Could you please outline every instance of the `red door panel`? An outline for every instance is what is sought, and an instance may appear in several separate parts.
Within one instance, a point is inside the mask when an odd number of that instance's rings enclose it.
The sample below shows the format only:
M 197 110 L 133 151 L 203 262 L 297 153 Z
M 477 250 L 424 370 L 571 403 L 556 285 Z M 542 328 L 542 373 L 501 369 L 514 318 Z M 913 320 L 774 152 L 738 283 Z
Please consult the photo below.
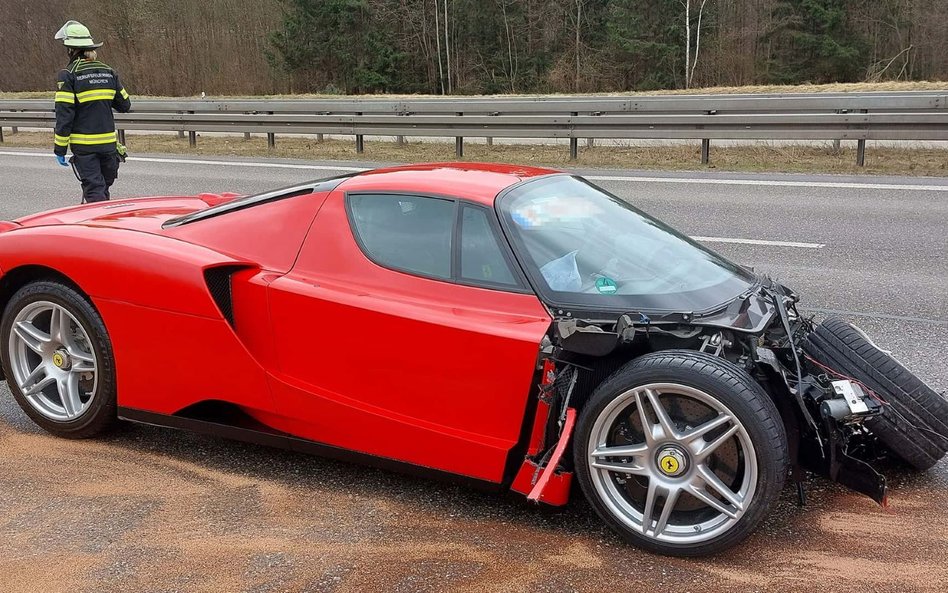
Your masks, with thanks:
M 342 194 L 333 193 L 320 211 L 293 271 L 270 284 L 270 303 L 278 367 L 274 377 L 274 392 L 283 420 L 282 430 L 323 443 L 493 481 L 501 479 L 507 453 L 519 437 L 541 340 L 551 320 L 535 295 L 503 292 L 432 280 L 382 268 L 365 258 L 349 230 Z

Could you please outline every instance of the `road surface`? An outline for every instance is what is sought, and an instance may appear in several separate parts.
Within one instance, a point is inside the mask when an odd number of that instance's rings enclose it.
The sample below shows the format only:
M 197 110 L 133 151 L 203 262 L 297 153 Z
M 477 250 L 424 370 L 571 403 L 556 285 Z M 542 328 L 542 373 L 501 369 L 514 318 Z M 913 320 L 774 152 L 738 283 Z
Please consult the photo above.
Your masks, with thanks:
M 536 508 L 518 497 L 471 492 L 463 488 L 270 449 L 148 427 L 128 426 L 103 440 L 70 442 L 48 437 L 27 420 L 4 387 L 0 392 L 0 590 L 5 591 L 591 591 L 944 591 L 948 578 L 948 461 L 921 475 L 889 468 L 892 506 L 887 510 L 816 477 L 809 481 L 809 505 L 799 509 L 789 488 L 761 529 L 740 547 L 713 559 L 687 560 L 656 557 L 619 543 L 578 496 L 562 512 Z M 585 171 L 602 186 L 744 264 L 770 273 L 803 295 L 805 306 L 821 315 L 841 311 L 941 392 L 948 384 L 948 179 Z M 366 164 L 151 156 L 126 163 L 112 193 L 117 196 L 233 191 L 248 193 L 333 174 Z M 78 183 L 47 154 L 0 149 L 0 220 L 78 202 Z

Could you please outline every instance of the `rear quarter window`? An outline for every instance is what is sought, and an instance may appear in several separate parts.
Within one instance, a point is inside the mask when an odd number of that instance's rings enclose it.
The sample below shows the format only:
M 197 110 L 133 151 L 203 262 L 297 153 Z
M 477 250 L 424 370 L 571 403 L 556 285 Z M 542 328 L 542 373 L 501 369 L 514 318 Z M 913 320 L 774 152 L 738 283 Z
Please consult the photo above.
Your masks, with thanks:
M 444 280 L 452 280 L 452 256 L 455 213 L 456 204 L 453 200 L 414 196 L 378 194 L 358 194 L 349 196 L 348 200 L 351 222 L 358 241 L 365 254 L 377 264 L 393 269 Z

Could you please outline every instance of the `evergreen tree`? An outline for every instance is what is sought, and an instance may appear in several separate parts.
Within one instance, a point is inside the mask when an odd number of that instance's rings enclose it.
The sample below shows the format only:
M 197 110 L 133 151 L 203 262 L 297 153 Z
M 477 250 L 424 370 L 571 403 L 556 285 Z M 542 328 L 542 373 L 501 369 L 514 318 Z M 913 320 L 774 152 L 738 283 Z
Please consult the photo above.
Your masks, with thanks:
M 781 0 L 777 8 L 777 26 L 771 34 L 776 46 L 771 66 L 771 78 L 774 82 L 791 83 L 810 82 L 814 83 L 847 82 L 860 80 L 864 76 L 866 42 L 853 31 L 846 19 L 848 5 L 856 4 L 856 0 Z
M 674 88 L 682 84 L 680 74 L 684 56 L 681 40 L 683 32 L 680 16 L 681 7 L 678 0 L 653 0 L 650 4 L 651 10 L 643 10 L 641 0 L 614 0 L 609 3 L 603 21 L 605 34 L 604 47 L 610 69 L 621 79 L 623 90 L 644 90 Z
M 395 90 L 403 55 L 395 49 L 389 38 L 388 29 L 373 21 L 373 4 L 367 0 L 283 0 L 285 11 L 281 29 L 272 33 L 270 39 L 273 50 L 270 54 L 271 63 L 291 74 L 298 90 L 317 91 L 335 89 L 348 93 L 363 93 Z

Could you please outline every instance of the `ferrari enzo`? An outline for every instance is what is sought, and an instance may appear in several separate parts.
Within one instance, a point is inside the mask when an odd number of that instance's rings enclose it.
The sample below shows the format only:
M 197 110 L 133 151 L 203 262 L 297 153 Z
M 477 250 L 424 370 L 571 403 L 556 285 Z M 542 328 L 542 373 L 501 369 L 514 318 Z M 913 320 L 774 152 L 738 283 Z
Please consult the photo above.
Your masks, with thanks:
M 885 504 L 887 483 L 871 464 L 887 455 L 920 471 L 932 467 L 948 450 L 948 403 L 852 325 L 835 317 L 817 323 L 798 309 L 798 297 L 791 289 L 728 260 L 580 177 L 540 168 L 471 164 L 434 164 L 381 169 L 314 181 L 255 195 L 216 194 L 130 199 L 61 209 L 0 223 L 1 369 L 19 406 L 41 427 L 64 438 L 89 438 L 124 420 L 197 431 L 512 490 L 549 505 L 564 505 L 574 480 L 602 520 L 629 542 L 663 554 L 698 555 L 723 551 L 752 533 L 790 479 L 803 499 L 806 471 L 821 474 Z

